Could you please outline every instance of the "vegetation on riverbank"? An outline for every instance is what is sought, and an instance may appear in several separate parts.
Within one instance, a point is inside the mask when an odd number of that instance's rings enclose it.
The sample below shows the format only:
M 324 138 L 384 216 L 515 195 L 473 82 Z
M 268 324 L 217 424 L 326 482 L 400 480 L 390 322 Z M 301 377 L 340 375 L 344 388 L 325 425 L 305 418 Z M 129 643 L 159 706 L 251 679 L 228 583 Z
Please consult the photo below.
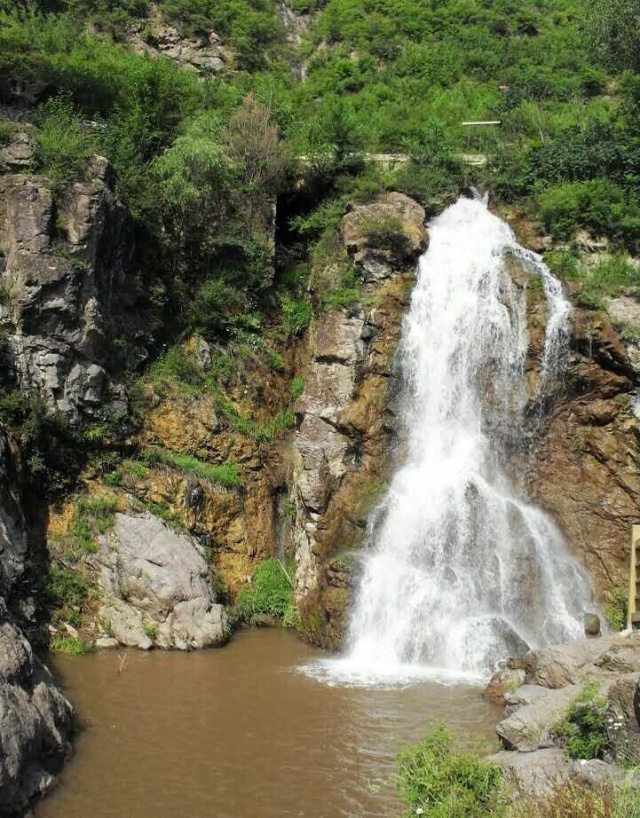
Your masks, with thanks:
M 286 565 L 277 558 L 269 558 L 255 565 L 250 585 L 240 592 L 236 601 L 235 614 L 238 621 L 249 625 L 264 624 L 272 620 L 281 620 L 284 627 L 289 628 L 294 627 L 297 619 L 293 591 L 293 579 L 295 572 L 295 564 L 292 560 Z
M 406 815 L 427 818 L 638 818 L 640 814 L 640 791 L 630 783 L 609 783 L 588 785 L 575 781 L 551 787 L 545 796 L 521 796 L 515 799 L 500 767 L 473 753 L 460 753 L 453 748 L 452 737 L 443 727 L 436 727 L 419 744 L 402 752 L 398 759 L 397 789 L 407 808 Z M 600 734 L 600 727 L 585 723 L 584 714 L 594 703 L 588 692 L 571 708 L 566 722 L 574 725 L 580 720 L 582 740 L 590 732 Z M 595 758 L 593 742 L 571 745 L 578 753 L 572 757 Z

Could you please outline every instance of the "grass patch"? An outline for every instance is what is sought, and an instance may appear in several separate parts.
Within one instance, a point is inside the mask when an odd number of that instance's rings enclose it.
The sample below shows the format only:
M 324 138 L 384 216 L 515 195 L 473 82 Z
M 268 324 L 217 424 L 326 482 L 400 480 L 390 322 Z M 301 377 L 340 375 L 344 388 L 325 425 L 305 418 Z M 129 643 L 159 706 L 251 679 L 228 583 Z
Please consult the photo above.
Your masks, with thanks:
M 599 692 L 597 683 L 586 683 L 583 690 L 570 706 L 566 716 L 556 727 L 556 734 L 564 739 L 565 752 L 573 759 L 602 759 L 609 746 L 609 739 L 607 731 L 606 714 L 607 700 Z
M 98 546 L 97 540 L 114 526 L 115 520 L 115 514 L 118 509 L 118 499 L 114 497 L 100 496 L 83 496 L 77 501 L 74 511 L 74 517 L 71 529 L 72 546 L 75 552 L 92 553 L 96 551 Z
M 195 351 L 181 344 L 172 347 L 151 366 L 144 380 L 151 385 L 156 393 L 162 397 L 173 394 L 177 389 L 188 394 L 197 394 L 204 388 L 206 381 L 205 374 Z
M 640 791 L 627 784 L 598 786 L 588 786 L 574 781 L 555 787 L 548 796 L 539 798 L 530 797 L 517 802 L 510 810 L 509 818 L 640 818 Z
M 217 465 L 204 462 L 194 457 L 169 451 L 151 450 L 142 454 L 144 462 L 150 466 L 165 465 L 176 470 L 230 489 L 239 489 L 242 485 L 242 477 L 240 468 L 236 464 L 228 463 Z
M 286 566 L 276 558 L 269 558 L 257 564 L 254 569 L 250 586 L 241 590 L 237 597 L 235 612 L 238 619 L 247 624 L 254 624 L 264 617 L 282 619 L 284 627 L 295 627 L 297 618 L 293 593 L 293 578 L 295 570 L 295 565 L 292 560 Z
M 79 638 L 70 634 L 56 634 L 51 639 L 49 646 L 49 650 L 54 653 L 62 653 L 74 655 L 82 655 L 89 652 L 89 647 L 86 642 Z
M 147 511 L 160 519 L 177 532 L 183 532 L 187 529 L 179 517 L 165 507 L 147 500 L 139 499 L 136 502 Z
M 580 301 L 583 306 L 598 308 L 602 307 L 606 298 L 615 296 L 625 289 L 640 287 L 640 268 L 631 263 L 626 255 L 618 254 L 597 265 L 585 278 L 583 290 L 580 297 Z
M 416 746 L 403 751 L 398 758 L 399 764 L 397 784 L 398 792 L 409 808 L 407 815 L 421 815 L 425 818 L 480 818 L 502 814 L 504 803 L 502 771 L 499 767 L 471 754 L 453 752 L 451 735 L 442 725 L 433 730 Z
M 292 380 L 290 386 L 290 391 L 292 399 L 295 403 L 304 391 L 305 383 L 304 379 L 300 376 L 295 376 Z
M 86 600 L 88 593 L 88 585 L 83 576 L 73 569 L 51 565 L 44 591 L 44 598 L 49 608 L 54 609 L 76 609 L 81 610 Z

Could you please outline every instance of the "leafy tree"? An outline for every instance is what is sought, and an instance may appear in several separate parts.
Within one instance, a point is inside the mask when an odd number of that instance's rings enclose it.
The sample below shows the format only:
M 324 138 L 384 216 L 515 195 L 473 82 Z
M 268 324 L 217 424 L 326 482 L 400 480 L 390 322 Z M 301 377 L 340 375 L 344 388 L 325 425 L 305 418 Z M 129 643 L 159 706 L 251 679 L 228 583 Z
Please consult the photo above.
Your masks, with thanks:
M 591 46 L 600 59 L 612 69 L 622 71 L 627 70 L 640 71 L 640 0 L 586 0 L 586 24 Z
M 249 94 L 232 116 L 220 136 L 225 155 L 230 162 L 235 181 L 233 200 L 241 234 L 246 238 L 262 233 L 267 236 L 271 229 L 276 196 L 281 192 L 292 164 L 292 158 L 288 145 L 280 139 L 277 125 L 273 120 L 268 109 Z

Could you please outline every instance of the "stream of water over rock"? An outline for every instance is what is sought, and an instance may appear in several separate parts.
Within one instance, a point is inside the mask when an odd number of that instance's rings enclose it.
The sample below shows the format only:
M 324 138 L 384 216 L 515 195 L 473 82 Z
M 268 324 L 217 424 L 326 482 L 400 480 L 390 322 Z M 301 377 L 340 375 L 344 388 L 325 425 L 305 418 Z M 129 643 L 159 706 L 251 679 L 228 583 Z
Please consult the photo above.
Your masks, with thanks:
M 521 269 L 544 289 L 547 308 L 546 337 L 541 361 L 539 393 L 554 387 L 566 359 L 570 308 L 560 285 L 539 257 L 519 246 L 510 227 L 491 213 L 483 201 L 462 198 L 429 224 L 430 245 L 421 262 L 400 346 L 402 435 L 407 454 L 370 524 L 363 573 L 352 618 L 348 657 L 315 669 L 322 676 L 363 682 L 423 675 L 439 678 L 481 680 L 491 673 L 497 660 L 545 643 L 563 642 L 582 636 L 584 612 L 593 608 L 588 576 L 569 555 L 560 531 L 543 511 L 530 503 L 508 474 L 514 451 L 523 457 L 527 398 L 525 367 L 528 344 L 526 288 L 515 283 L 508 271 L 509 263 Z

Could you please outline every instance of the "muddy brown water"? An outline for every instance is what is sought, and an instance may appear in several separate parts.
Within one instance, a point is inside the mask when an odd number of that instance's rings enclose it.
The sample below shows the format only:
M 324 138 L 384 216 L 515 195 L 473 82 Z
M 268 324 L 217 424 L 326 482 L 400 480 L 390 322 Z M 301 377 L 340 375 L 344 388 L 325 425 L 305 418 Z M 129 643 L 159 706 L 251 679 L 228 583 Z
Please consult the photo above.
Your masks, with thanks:
M 483 699 L 479 688 L 422 683 L 406 688 L 383 689 L 329 686 L 297 671 L 300 666 L 323 656 L 285 631 L 242 631 L 225 649 L 185 654 L 129 651 L 121 674 L 118 652 L 104 652 L 80 657 L 58 656 L 50 661 L 85 726 L 76 743 L 76 754 L 64 771 L 59 786 L 36 810 L 37 818 L 343 818 L 397 818 L 403 810 L 394 793 L 395 756 L 400 748 L 421 738 L 430 724 L 446 723 L 462 748 L 487 739 L 487 748 L 495 746 L 494 728 L 500 713 Z

